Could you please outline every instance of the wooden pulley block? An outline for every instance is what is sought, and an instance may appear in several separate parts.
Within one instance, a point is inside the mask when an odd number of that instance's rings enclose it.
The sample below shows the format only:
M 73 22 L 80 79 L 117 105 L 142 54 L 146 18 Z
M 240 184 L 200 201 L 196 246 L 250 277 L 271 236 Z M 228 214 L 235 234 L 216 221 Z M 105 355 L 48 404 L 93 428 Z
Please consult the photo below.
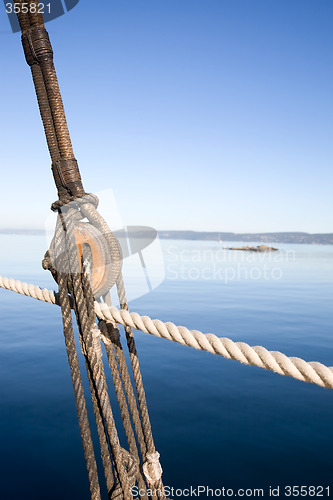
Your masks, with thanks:
M 75 239 L 77 247 L 77 254 L 80 267 L 80 271 L 82 271 L 82 262 L 85 257 L 88 261 L 88 268 L 93 295 L 99 297 L 106 293 L 110 289 L 111 271 L 111 263 L 109 247 L 103 234 L 95 227 L 91 224 L 86 222 L 80 222 L 76 224 L 75 231 Z

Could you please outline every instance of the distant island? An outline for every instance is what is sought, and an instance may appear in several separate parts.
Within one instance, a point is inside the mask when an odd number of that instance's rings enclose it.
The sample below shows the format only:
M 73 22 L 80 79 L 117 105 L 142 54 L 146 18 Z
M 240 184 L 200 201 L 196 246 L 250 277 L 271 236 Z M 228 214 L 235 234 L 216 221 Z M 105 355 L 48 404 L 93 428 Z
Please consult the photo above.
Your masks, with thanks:
M 259 246 L 248 246 L 236 247 L 226 248 L 229 250 L 245 251 L 262 252 L 269 252 L 278 251 L 278 249 L 273 247 L 270 247 L 265 245 L 261 245 Z
M 163 239 L 190 240 L 213 241 L 223 242 L 232 241 L 267 243 L 284 243 L 333 245 L 333 233 L 321 234 L 313 234 L 302 232 L 283 232 L 261 233 L 242 233 L 220 232 L 210 232 L 180 231 L 170 230 L 168 231 L 158 231 L 159 237 Z

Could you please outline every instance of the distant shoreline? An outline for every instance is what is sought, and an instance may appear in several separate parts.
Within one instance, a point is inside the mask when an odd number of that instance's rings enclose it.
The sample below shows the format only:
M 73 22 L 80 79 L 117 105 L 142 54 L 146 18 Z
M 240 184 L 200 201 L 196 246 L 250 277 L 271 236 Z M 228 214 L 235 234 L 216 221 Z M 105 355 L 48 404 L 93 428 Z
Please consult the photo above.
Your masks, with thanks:
M 261 233 L 242 233 L 220 232 L 204 232 L 192 231 L 170 230 L 161 230 L 157 232 L 161 240 L 162 239 L 187 240 L 202 241 L 211 241 L 224 242 L 231 241 L 269 243 L 283 243 L 306 244 L 333 245 L 333 233 L 320 233 L 314 234 L 302 232 L 283 232 Z M 0 229 L 0 234 L 5 235 L 25 235 L 29 236 L 36 235 L 44 235 L 46 230 L 38 229 Z M 138 237 L 142 237 L 142 233 L 138 230 Z
M 41 235 L 45 234 L 45 230 L 37 229 L 0 229 L 0 234 L 9 235 Z
M 159 237 L 163 239 L 195 240 L 202 241 L 216 241 L 224 242 L 231 241 L 269 243 L 282 243 L 309 244 L 333 245 L 333 233 L 322 233 L 314 234 L 302 232 L 283 232 L 261 233 L 242 233 L 220 232 L 207 232 L 185 231 L 158 231 Z

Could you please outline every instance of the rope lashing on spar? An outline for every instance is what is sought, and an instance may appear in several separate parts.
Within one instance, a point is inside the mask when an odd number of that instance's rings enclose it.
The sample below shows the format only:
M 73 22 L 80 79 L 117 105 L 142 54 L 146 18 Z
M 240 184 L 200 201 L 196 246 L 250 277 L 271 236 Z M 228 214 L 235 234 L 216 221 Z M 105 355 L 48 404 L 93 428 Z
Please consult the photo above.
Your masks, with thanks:
M 245 364 L 267 369 L 279 374 L 289 376 L 305 382 L 310 382 L 326 388 L 333 388 L 333 367 L 328 367 L 318 362 L 308 362 L 296 357 L 289 357 L 279 351 L 269 351 L 261 346 L 251 346 L 243 342 L 235 342 L 228 338 L 220 338 L 213 334 L 205 334 L 196 330 L 191 331 L 183 326 L 177 326 L 171 322 L 163 322 L 157 319 L 152 319 L 148 316 L 142 316 L 135 312 L 131 312 L 108 306 L 95 301 L 94 305 L 96 315 L 100 320 L 115 323 L 184 345 L 200 350 L 223 356 L 228 359 L 235 360 Z M 54 291 L 0 276 L 0 287 L 47 303 L 59 305 L 58 294 Z M 103 328 L 101 339 L 105 342 Z
M 86 366 L 97 429 L 104 472 L 109 498 L 132 499 L 131 486 L 137 483 L 141 490 L 154 484 L 160 486 L 158 496 L 162 496 L 161 466 L 158 473 L 143 473 L 157 454 L 154 444 L 139 364 L 132 329 L 128 326 L 125 331 L 134 381 L 132 385 L 119 336 L 112 334 L 113 325 L 108 321 L 100 322 L 99 327 L 104 328 L 109 342 L 108 357 L 130 452 L 121 447 L 109 397 L 102 358 L 101 333 L 97 328 L 94 307 L 94 297 L 111 305 L 110 288 L 116 286 L 122 309 L 128 311 L 126 295 L 121 270 L 121 254 L 118 242 L 97 210 L 98 198 L 84 191 L 77 161 L 74 155 L 53 60 L 53 51 L 39 7 L 39 2 L 31 0 L 25 1 L 19 0 L 17 14 L 22 33 L 22 42 L 26 60 L 31 70 L 52 164 L 51 168 L 58 193 L 58 200 L 50 207 L 58 214 L 54 237 L 43 261 L 43 268 L 50 270 L 59 288 L 56 300 L 61 307 L 65 342 L 72 379 L 83 446 L 87 467 L 92 500 L 101 500 L 99 479 L 78 358 L 75 342 L 71 309 L 74 309 L 79 335 L 79 339 Z M 25 5 L 27 9 L 21 9 L 19 4 Z M 136 435 L 139 443 L 139 450 L 136 443 Z

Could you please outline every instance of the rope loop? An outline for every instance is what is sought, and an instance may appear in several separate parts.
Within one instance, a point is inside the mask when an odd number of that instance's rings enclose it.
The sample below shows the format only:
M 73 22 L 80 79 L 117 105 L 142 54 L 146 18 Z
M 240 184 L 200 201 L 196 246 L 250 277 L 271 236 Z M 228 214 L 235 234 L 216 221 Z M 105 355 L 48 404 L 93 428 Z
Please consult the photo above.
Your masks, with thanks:
M 80 205 L 88 203 L 94 206 L 95 209 L 97 209 L 99 204 L 99 201 L 98 196 L 92 193 L 86 193 L 81 197 L 80 197 L 75 201 L 78 203 L 79 207 Z
M 72 195 L 67 192 L 65 196 L 59 199 L 52 203 L 51 208 L 52 211 L 57 212 L 61 211 L 61 212 L 65 211 L 65 206 L 70 205 L 66 208 L 77 208 L 81 206 L 79 205 L 86 204 L 91 204 L 96 210 L 99 204 L 99 199 L 95 194 L 91 193 L 84 193 L 80 195 Z

